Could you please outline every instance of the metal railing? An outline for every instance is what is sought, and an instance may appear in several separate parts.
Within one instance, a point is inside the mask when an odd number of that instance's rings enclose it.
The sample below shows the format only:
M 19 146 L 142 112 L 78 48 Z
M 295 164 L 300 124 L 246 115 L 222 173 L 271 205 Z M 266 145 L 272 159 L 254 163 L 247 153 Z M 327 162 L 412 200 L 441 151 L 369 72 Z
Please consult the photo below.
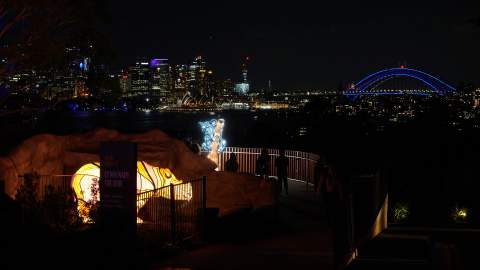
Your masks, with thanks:
M 206 177 L 197 179 L 144 192 L 137 194 L 137 228 L 140 233 L 145 232 L 154 233 L 157 239 L 162 237 L 173 243 L 195 236 L 200 230 L 201 220 L 206 204 Z M 78 217 L 74 191 L 71 186 L 72 175 L 45 175 L 28 174 L 19 176 L 20 182 L 16 198 L 22 203 L 22 219 L 25 224 L 37 222 L 58 226 L 63 226 Z
M 285 150 L 285 155 L 288 159 L 288 166 L 287 177 L 290 179 L 305 182 L 307 191 L 309 184 L 314 184 L 315 174 L 315 168 L 318 161 L 319 163 L 320 156 L 316 154 L 298 151 L 289 150 Z M 261 152 L 262 148 L 227 147 L 223 152 L 219 153 L 218 162 L 219 171 L 225 170 L 225 164 L 232 153 L 236 153 L 237 162 L 239 166 L 238 168 L 238 172 L 243 172 L 253 174 L 255 174 L 256 162 Z M 268 176 L 277 176 L 277 173 L 275 165 L 275 158 L 279 156 L 279 149 L 267 149 L 269 155 L 268 168 Z
M 71 181 L 72 175 L 46 175 L 28 174 L 23 175 L 19 175 L 19 183 L 18 190 L 31 189 L 31 192 L 34 192 L 36 200 L 40 201 L 44 200 L 45 196 L 52 192 L 70 194 L 68 195 L 73 195 L 73 191 L 71 187 Z
M 157 189 L 137 194 L 138 233 L 154 233 L 157 238 L 174 243 L 193 237 L 200 232 L 202 218 L 206 205 L 206 177 L 174 185 L 173 184 Z
M 48 175 L 27 174 L 19 176 L 19 186 L 15 198 L 20 203 L 22 212 L 22 220 L 23 224 L 35 224 L 40 223 L 48 225 L 53 228 L 64 230 L 77 226 L 80 222 L 75 201 L 74 193 L 70 185 L 71 179 L 71 175 Z

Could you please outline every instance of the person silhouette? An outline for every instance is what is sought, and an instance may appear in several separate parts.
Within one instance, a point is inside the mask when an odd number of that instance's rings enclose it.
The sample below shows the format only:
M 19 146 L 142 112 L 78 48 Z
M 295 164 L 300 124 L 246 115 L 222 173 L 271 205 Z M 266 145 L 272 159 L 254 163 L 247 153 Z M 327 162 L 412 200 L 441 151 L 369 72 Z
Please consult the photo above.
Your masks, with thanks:
M 263 148 L 259 157 L 256 162 L 256 175 L 258 175 L 266 179 L 267 176 L 268 178 L 268 169 L 269 157 L 267 149 Z
M 225 167 L 226 171 L 235 172 L 237 172 L 239 166 L 236 158 L 236 154 L 234 153 L 232 153 L 227 161 L 226 160 Z
M 280 155 L 276 158 L 275 163 L 275 164 L 277 171 L 277 175 L 280 193 L 282 192 L 282 183 L 285 190 L 286 195 L 288 195 L 288 182 L 287 175 L 288 169 L 287 171 L 288 165 L 288 159 L 285 155 L 285 150 L 281 149 L 279 153 Z
M 320 161 L 317 161 L 314 166 L 314 179 L 313 177 L 314 185 L 314 192 L 317 193 L 319 192 L 320 188 L 319 189 L 320 184 L 320 180 L 322 172 L 322 166 L 320 163 Z
M 323 190 L 327 216 L 328 227 L 332 230 L 334 249 L 334 261 L 335 269 L 344 264 L 344 257 L 347 253 L 349 247 L 347 233 L 348 229 L 347 206 L 344 196 L 343 177 L 337 173 L 335 166 L 331 163 L 329 163 L 326 170 L 326 174 L 322 181 L 322 192 Z

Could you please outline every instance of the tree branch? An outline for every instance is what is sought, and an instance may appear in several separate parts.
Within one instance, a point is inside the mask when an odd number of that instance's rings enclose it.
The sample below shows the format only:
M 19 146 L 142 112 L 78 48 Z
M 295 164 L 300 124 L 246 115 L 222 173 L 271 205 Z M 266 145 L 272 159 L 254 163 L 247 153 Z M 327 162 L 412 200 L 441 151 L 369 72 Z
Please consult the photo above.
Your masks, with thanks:
M 8 23 L 3 27 L 2 28 L 0 31 L 0 41 L 6 33 L 12 28 L 14 24 L 13 22 L 10 22 Z
M 17 23 L 18 23 L 28 17 L 29 15 L 28 9 L 25 6 L 15 17 L 4 26 L 1 28 L 0 29 L 0 40 L 4 37 L 9 30 Z M 7 11 L 5 7 L 0 7 L 0 14 L 3 9 L 3 14 L 0 15 L 0 18 L 4 17 L 7 13 Z

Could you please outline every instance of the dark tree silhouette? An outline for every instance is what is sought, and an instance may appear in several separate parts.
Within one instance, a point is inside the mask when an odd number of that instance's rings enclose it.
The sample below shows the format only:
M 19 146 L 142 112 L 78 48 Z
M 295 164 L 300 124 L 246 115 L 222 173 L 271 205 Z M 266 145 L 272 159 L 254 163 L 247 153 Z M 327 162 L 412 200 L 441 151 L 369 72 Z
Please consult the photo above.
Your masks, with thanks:
M 7 63 L 0 67 L 0 77 L 7 75 L 11 72 L 25 68 L 37 68 L 47 70 L 62 64 L 65 48 L 71 44 L 79 47 L 88 46 L 104 38 L 96 29 L 101 20 L 106 18 L 105 0 L 84 0 L 80 1 L 72 0 L 5 0 L 0 3 L 0 55 L 7 59 Z
M 480 17 L 476 17 L 478 18 L 472 18 L 468 20 L 468 22 L 477 26 L 480 27 Z

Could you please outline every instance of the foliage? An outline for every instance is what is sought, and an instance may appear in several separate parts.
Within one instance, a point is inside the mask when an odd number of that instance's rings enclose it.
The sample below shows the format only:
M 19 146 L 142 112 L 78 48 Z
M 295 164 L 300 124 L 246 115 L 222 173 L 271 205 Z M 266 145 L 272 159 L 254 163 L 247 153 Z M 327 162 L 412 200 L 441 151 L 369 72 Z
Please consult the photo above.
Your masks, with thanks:
M 57 230 L 64 231 L 78 227 L 81 223 L 77 210 L 76 204 L 73 199 L 71 193 L 65 191 L 55 187 L 48 185 L 41 206 L 43 210 L 43 221 L 53 228 Z
M 35 173 L 25 174 L 23 178 L 23 182 L 16 195 L 16 199 L 21 205 L 23 213 L 23 223 L 30 225 L 37 225 L 41 224 L 46 225 L 51 228 L 58 231 L 64 231 L 77 228 L 81 223 L 77 210 L 77 206 L 71 193 L 60 188 L 56 188 L 51 185 L 46 186 L 44 194 L 39 193 L 40 177 Z
M 468 214 L 469 212 L 467 208 L 463 207 L 460 207 L 457 203 L 455 206 L 451 208 L 451 216 L 452 220 L 456 223 L 466 223 L 468 220 Z
M 410 207 L 408 203 L 406 202 L 397 202 L 394 207 L 393 210 L 393 216 L 394 222 L 399 223 L 401 223 L 407 221 L 410 215 Z
M 30 224 L 34 223 L 38 223 L 40 219 L 40 211 L 39 202 L 37 197 L 38 181 L 38 175 L 34 173 L 29 174 L 25 174 L 23 178 L 23 182 L 18 191 L 16 197 L 17 202 L 21 205 L 23 213 L 23 218 L 25 223 Z
M 90 200 L 89 201 L 85 201 L 81 200 L 77 203 L 80 205 L 76 208 L 81 209 L 78 211 L 83 211 L 78 213 L 78 217 L 84 217 L 83 220 L 84 223 L 89 223 L 94 224 L 98 222 L 99 218 L 99 211 L 100 207 L 98 201 L 99 203 L 99 190 L 98 179 L 93 179 L 92 183 L 90 188 L 92 196 Z
M 94 180 L 91 185 L 91 189 L 92 197 L 91 201 L 88 202 L 89 206 L 89 211 L 88 215 L 91 222 L 94 223 L 98 223 L 99 219 L 99 208 L 100 210 L 99 203 L 99 188 L 98 179 L 94 179 Z

